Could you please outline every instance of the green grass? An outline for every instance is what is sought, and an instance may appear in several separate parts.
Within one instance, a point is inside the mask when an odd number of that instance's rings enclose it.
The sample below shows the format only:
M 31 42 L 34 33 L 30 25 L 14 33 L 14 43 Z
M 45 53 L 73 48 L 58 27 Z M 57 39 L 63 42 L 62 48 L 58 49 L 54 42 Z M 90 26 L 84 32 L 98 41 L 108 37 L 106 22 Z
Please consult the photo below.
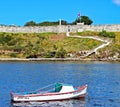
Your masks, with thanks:
M 102 42 L 96 40 L 90 39 L 86 39 L 70 37 L 66 37 L 62 39 L 55 41 L 51 39 L 51 36 L 55 36 L 54 35 L 59 37 L 60 35 L 56 33 L 0 33 L 0 48 L 1 54 L 0 52 L 0 57 L 20 57 L 25 58 L 31 55 L 39 55 L 39 57 L 44 57 L 49 56 L 54 52 L 58 54 L 59 52 L 59 55 L 63 53 L 59 51 L 63 51 L 66 54 L 71 53 L 75 53 L 81 51 L 88 51 L 93 49 L 98 46 L 102 44 Z M 114 39 L 112 39 L 114 42 L 114 44 L 111 44 L 110 48 L 109 46 L 105 48 L 100 51 L 102 54 L 102 50 L 109 50 L 114 52 L 119 52 L 120 42 L 120 33 L 116 33 L 116 35 Z M 85 32 L 79 33 L 79 35 L 84 35 L 88 36 L 88 35 L 92 36 L 93 35 L 98 35 L 98 32 L 92 32 L 89 31 Z M 3 55 L 2 51 L 8 51 L 9 49 L 9 52 L 5 52 Z M 54 55 L 51 57 L 55 57 Z M 67 56 L 65 55 L 65 57 L 69 57 Z

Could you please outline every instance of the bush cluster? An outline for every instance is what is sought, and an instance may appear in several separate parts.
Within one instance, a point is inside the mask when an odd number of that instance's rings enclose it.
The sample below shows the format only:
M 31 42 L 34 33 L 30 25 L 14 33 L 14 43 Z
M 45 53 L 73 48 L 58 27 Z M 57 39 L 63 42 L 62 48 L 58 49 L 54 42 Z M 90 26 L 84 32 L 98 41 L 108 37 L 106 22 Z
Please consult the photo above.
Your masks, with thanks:
M 116 34 L 113 32 L 106 32 L 104 29 L 103 31 L 99 33 L 99 35 L 104 37 L 115 38 Z

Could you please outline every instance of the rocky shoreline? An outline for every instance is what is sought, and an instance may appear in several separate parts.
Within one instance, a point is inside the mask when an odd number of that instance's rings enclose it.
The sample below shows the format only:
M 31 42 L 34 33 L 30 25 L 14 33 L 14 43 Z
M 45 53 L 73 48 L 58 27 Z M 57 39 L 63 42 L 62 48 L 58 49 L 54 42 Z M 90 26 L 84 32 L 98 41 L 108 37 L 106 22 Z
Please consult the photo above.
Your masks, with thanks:
M 107 58 L 101 59 L 96 59 L 84 58 L 86 59 L 80 58 L 27 58 L 29 59 L 21 58 L 0 58 L 0 61 L 111 61 L 109 62 L 115 61 L 120 62 L 120 58 L 115 59 L 111 58 L 113 59 L 105 59 Z

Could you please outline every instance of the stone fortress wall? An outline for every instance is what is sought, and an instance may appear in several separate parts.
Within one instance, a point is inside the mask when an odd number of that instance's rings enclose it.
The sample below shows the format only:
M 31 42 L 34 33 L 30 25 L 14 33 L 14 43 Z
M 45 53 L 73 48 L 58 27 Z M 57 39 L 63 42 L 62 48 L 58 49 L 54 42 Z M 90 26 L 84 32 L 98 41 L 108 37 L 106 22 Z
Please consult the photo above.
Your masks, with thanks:
M 38 33 L 51 32 L 62 33 L 71 32 L 75 32 L 90 31 L 99 31 L 97 32 L 104 30 L 111 32 L 120 32 L 120 24 L 113 24 L 111 25 L 66 25 L 50 26 L 42 26 L 36 27 L 38 26 L 34 27 L 25 27 L 9 26 L 0 26 L 0 32 L 11 32 L 15 33 L 19 32 L 26 33 Z

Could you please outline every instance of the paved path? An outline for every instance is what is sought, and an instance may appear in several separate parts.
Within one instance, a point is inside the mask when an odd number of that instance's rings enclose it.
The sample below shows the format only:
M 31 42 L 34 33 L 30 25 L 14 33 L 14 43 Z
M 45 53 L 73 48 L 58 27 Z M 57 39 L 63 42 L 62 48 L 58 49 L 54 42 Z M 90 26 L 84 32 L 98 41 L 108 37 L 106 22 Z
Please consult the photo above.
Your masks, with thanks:
M 94 53 L 97 53 L 98 50 L 105 47 L 106 46 L 108 46 L 111 42 L 109 40 L 105 40 L 98 37 L 88 36 L 83 36 L 73 35 L 75 36 L 70 36 L 68 37 L 73 37 L 84 38 L 88 38 L 97 40 L 103 42 L 103 44 L 97 47 L 89 52 L 83 56 L 81 57 L 86 57 Z

